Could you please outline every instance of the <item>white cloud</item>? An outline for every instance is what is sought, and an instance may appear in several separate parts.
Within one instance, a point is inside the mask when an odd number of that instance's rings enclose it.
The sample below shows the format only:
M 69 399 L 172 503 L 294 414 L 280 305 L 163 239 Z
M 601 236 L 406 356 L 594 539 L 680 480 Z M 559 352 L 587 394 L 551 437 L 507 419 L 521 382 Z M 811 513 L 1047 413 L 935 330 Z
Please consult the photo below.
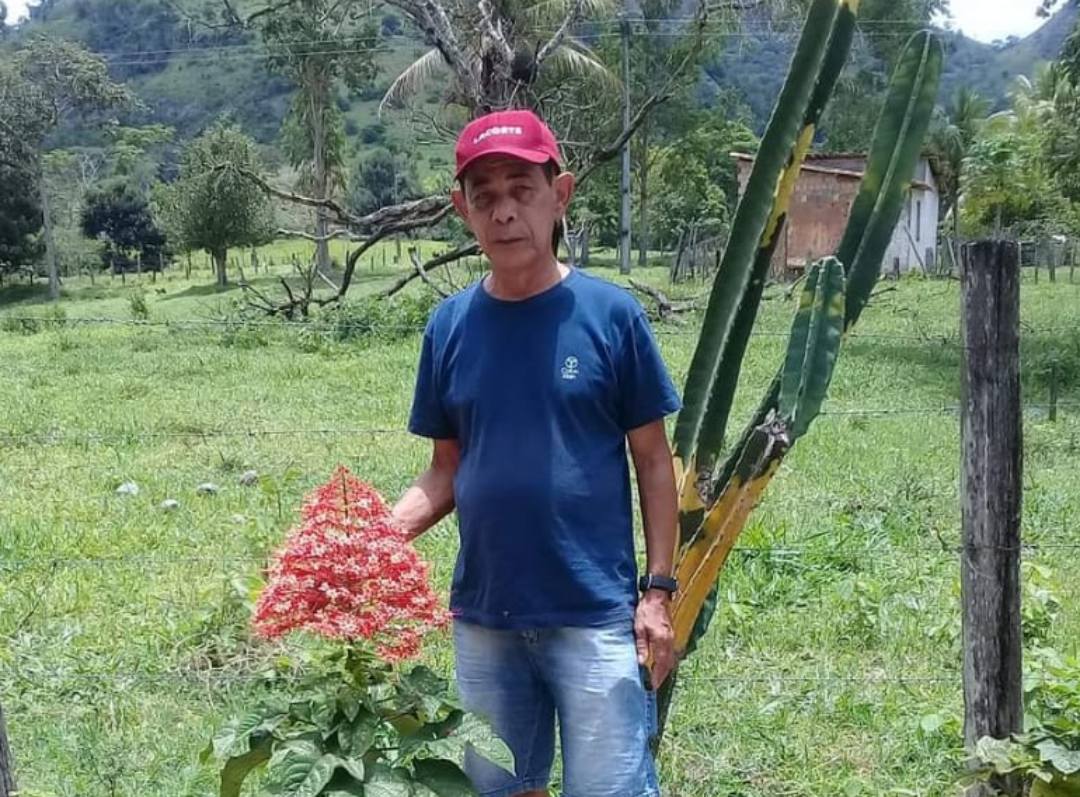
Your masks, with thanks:
M 950 4 L 953 18 L 953 25 L 970 37 L 987 42 L 1013 35 L 1022 37 L 1032 32 L 1044 22 L 1035 12 L 1038 5 L 1038 0 L 951 0 Z
M 29 0 L 2 0 L 7 7 L 7 20 L 9 24 L 19 20 L 26 15 Z

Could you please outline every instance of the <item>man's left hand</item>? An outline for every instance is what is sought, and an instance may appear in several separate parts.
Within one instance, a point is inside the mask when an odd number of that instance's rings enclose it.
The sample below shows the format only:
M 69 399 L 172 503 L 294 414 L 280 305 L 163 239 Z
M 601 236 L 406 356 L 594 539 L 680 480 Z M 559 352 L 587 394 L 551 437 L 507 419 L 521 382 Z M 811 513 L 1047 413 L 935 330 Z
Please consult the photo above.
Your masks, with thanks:
M 651 676 L 652 686 L 655 690 L 661 686 L 675 666 L 674 635 L 670 615 L 671 596 L 660 590 L 649 590 L 642 597 L 637 607 L 634 626 L 638 661 L 639 665 L 645 665 L 647 661 L 652 660 Z

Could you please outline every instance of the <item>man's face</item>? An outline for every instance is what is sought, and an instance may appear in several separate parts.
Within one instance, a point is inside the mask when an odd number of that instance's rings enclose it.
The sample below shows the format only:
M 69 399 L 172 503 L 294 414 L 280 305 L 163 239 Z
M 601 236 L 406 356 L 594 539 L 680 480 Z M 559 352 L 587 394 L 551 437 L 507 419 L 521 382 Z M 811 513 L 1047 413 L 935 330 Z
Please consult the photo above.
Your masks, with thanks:
M 556 221 L 563 217 L 573 192 L 574 176 L 566 172 L 550 178 L 543 166 L 510 157 L 494 155 L 479 160 L 470 166 L 463 175 L 462 187 L 453 191 L 453 204 L 472 231 L 484 252 L 496 267 L 509 269 L 526 268 L 553 258 L 552 235 Z

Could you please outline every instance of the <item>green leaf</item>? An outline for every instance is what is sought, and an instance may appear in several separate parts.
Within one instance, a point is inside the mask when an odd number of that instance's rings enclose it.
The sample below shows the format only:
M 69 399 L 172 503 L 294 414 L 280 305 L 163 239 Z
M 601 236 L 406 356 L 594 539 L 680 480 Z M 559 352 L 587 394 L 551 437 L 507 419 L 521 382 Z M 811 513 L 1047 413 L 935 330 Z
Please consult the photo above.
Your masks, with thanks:
M 338 731 L 340 744 L 343 751 L 349 755 L 355 757 L 363 756 L 373 746 L 382 719 L 362 707 L 351 722 L 342 725 Z
M 271 783 L 272 792 L 290 797 L 316 797 L 329 782 L 341 761 L 336 755 L 324 753 L 312 742 L 305 740 L 292 740 L 282 744 L 274 754 L 270 764 L 268 776 Z
M 365 788 L 365 797 L 412 797 L 411 779 L 406 771 L 398 769 L 393 769 L 383 763 L 377 763 L 368 768 L 367 777 L 364 782 Z
M 1000 774 L 1006 774 L 1013 771 L 1016 767 L 1013 756 L 1015 746 L 1013 742 L 1007 739 L 996 739 L 985 735 L 976 742 L 975 755 L 978 759 L 993 767 L 994 771 Z
M 466 775 L 458 765 L 452 761 L 436 759 L 417 760 L 414 765 L 417 780 L 426 786 L 439 797 L 473 797 L 477 794 Z
M 359 781 L 363 781 L 365 776 L 365 765 L 361 759 L 349 757 L 340 759 L 339 764 L 354 778 Z
M 220 774 L 219 797 L 239 797 L 244 780 L 255 769 L 270 760 L 273 741 L 273 737 L 268 734 L 257 741 L 253 741 L 248 752 L 231 758 L 226 762 Z
M 311 720 L 316 726 L 325 731 L 333 729 L 335 725 L 334 721 L 337 714 L 337 700 L 333 697 L 326 697 L 313 702 L 311 708 Z
M 428 667 L 421 665 L 415 667 L 401 677 L 401 684 L 410 691 L 415 693 L 441 697 L 447 694 L 449 686 L 447 679 L 438 675 Z
M 1042 761 L 1049 763 L 1059 772 L 1065 775 L 1071 775 L 1080 772 L 1080 751 L 1068 749 L 1057 742 L 1052 740 L 1046 740 L 1035 745 L 1040 755 Z
M 199 756 L 203 763 L 207 762 L 211 756 L 224 759 L 247 753 L 249 749 L 249 739 L 254 734 L 262 732 L 271 733 L 289 716 L 282 706 L 264 705 L 231 720 L 214 736 L 209 746 Z
M 343 689 L 338 693 L 337 703 L 338 709 L 345 717 L 350 722 L 354 721 L 360 709 L 360 701 L 353 691 L 348 689 Z
M 1030 797 L 1080 797 L 1080 776 L 1055 777 L 1048 783 L 1036 778 L 1033 782 L 1030 793 Z
M 477 714 L 470 713 L 465 715 L 461 722 L 452 732 L 450 738 L 463 740 L 469 744 L 477 754 L 482 756 L 495 765 L 500 767 L 511 773 L 515 772 L 515 763 L 513 753 L 503 740 L 499 737 L 486 719 Z

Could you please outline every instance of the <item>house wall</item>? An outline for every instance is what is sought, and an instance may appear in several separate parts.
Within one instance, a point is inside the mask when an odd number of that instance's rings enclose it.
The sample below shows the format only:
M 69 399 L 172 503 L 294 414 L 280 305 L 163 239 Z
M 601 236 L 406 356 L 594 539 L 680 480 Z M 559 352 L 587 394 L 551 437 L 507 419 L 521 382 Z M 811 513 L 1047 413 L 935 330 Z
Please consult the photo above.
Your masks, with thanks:
M 775 279 L 784 279 L 802 271 L 810 261 L 835 253 L 845 229 L 852 204 L 858 191 L 865 160 L 851 157 L 838 158 L 815 158 L 809 164 L 812 168 L 802 170 L 791 201 L 787 224 L 773 260 L 772 275 Z M 932 267 L 937 258 L 936 247 L 939 200 L 933 175 L 926 159 L 921 159 L 913 176 L 913 185 L 882 265 L 883 273 Z M 753 161 L 741 158 L 737 160 L 740 191 L 744 190 Z M 816 167 L 849 173 L 817 172 Z

